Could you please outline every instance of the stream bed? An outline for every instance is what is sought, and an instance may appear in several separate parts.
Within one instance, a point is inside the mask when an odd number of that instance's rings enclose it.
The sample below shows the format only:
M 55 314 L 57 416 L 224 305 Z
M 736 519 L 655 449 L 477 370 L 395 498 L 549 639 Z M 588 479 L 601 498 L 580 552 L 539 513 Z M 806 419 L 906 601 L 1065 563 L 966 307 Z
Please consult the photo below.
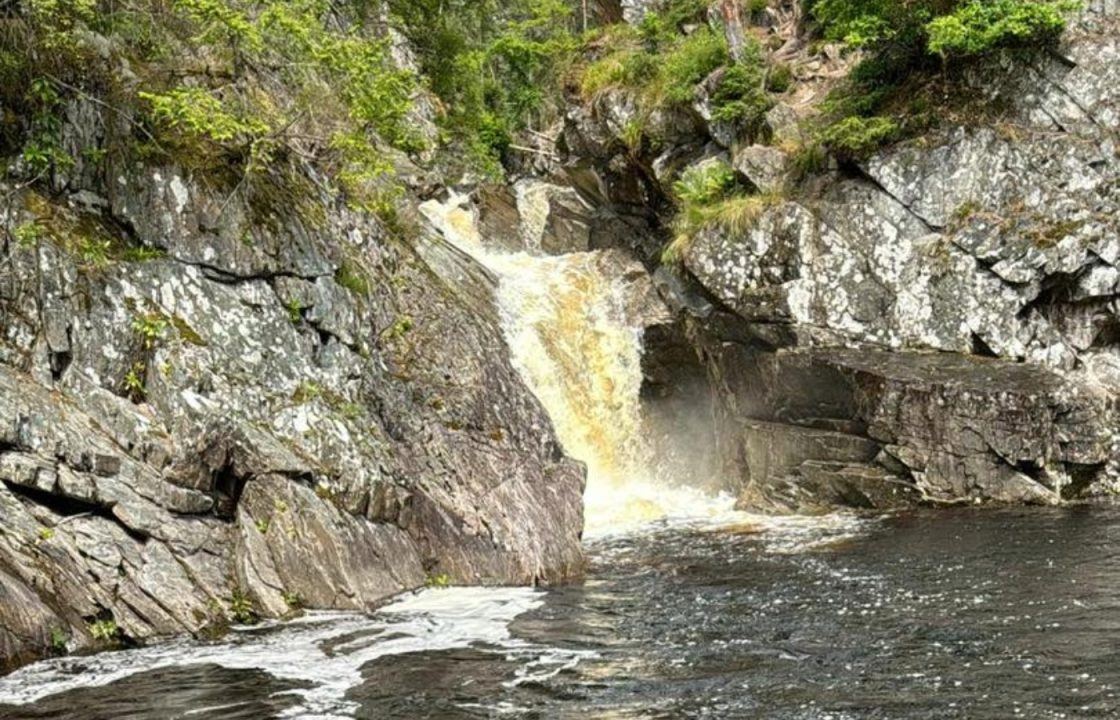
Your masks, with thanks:
M 430 589 L 401 599 L 374 616 L 312 613 L 293 623 L 241 629 L 218 644 L 179 642 L 82 658 L 61 658 L 29 666 L 0 680 L 0 718 L 87 720 L 322 718 L 409 719 L 525 718 L 599 720 L 673 718 L 877 719 L 1120 718 L 1120 509 L 1077 507 L 1050 509 L 920 511 L 871 520 L 845 516 L 775 520 L 744 516 L 715 522 L 665 523 L 589 542 L 590 572 L 581 584 L 552 589 Z

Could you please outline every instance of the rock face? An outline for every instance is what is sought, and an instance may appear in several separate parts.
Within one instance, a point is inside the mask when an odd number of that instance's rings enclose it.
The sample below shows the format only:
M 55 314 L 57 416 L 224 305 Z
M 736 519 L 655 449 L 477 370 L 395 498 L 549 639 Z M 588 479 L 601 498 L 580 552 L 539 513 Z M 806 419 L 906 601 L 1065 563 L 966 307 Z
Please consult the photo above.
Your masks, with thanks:
M 535 254 L 558 255 L 590 250 L 592 220 L 589 208 L 572 188 L 532 178 L 523 178 L 510 185 L 487 185 L 479 189 L 476 205 L 471 208 L 478 216 L 479 233 L 487 248 L 508 251 L 525 251 Z
M 295 606 L 362 609 L 437 576 L 464 583 L 533 583 L 560 580 L 581 570 L 583 468 L 563 455 L 547 417 L 508 363 L 487 272 L 423 225 L 410 236 L 392 235 L 372 216 L 354 213 L 308 186 L 307 194 L 255 205 L 172 168 L 129 165 L 56 179 L 54 195 L 3 187 L 6 235 L 0 267 L 0 664 L 11 665 L 57 649 L 90 646 L 92 622 L 111 619 L 127 641 L 213 628 L 237 605 L 263 615 L 280 616 Z M 86 119 L 66 130 L 69 143 L 97 145 L 87 131 L 113 119 L 84 104 L 69 115 Z
M 682 253 L 684 283 L 663 283 L 709 376 L 727 485 L 741 496 L 741 506 L 775 512 L 820 510 L 839 505 L 877 508 L 925 502 L 1051 502 L 1114 492 L 1120 482 L 1120 151 L 1120 7 L 1109 2 L 1089 4 L 1057 50 L 1028 61 L 1008 58 L 994 63 L 970 81 L 1005 112 L 999 121 L 944 128 L 936 134 L 890 148 L 857 167 L 837 168 L 806 190 L 787 192 L 785 152 L 704 124 L 702 111 L 665 125 L 658 157 L 631 159 L 642 182 L 628 187 L 619 182 L 618 127 L 628 112 L 625 100 L 604 95 L 593 109 L 570 112 L 565 135 L 577 187 L 598 187 L 622 211 L 664 195 L 681 168 L 719 156 L 767 199 L 768 207 L 747 232 L 702 231 Z M 790 109 L 780 104 L 767 116 L 773 138 L 787 138 L 797 123 Z
M 687 271 L 728 311 L 747 338 L 747 349 L 714 333 L 713 375 L 740 380 L 728 393 L 753 398 L 725 404 L 729 428 L 746 424 L 741 443 L 729 441 L 731 457 L 737 453 L 745 507 L 792 509 L 831 502 L 835 477 L 822 489 L 818 468 L 802 464 L 823 461 L 865 467 L 871 459 L 851 456 L 862 440 L 875 442 L 873 467 L 893 473 L 888 482 L 913 486 L 924 499 L 947 501 L 1050 502 L 1113 490 L 1117 482 L 1118 305 L 1120 242 L 1120 162 L 1116 145 L 1120 123 L 1120 53 L 1116 15 L 1089 13 L 1057 55 L 991 70 L 982 81 L 1014 110 L 1004 126 L 959 127 L 879 154 L 850 176 L 839 175 L 811 201 L 780 201 L 750 231 L 738 236 L 708 232 L 684 254 Z M 846 424 L 847 441 L 804 437 L 822 416 Z M 785 423 L 784 429 L 752 427 L 753 417 Z M 701 335 L 719 325 L 701 321 Z M 861 476 L 860 484 L 885 482 Z M 756 447 L 769 441 L 769 455 Z

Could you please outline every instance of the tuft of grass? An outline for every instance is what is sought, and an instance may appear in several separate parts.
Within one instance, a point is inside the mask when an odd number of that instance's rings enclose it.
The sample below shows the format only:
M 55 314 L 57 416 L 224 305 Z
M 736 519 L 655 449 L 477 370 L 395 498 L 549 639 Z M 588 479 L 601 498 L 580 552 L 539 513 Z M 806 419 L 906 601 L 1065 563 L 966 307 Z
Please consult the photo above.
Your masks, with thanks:
M 701 163 L 687 168 L 673 186 L 674 193 L 680 203 L 686 206 L 705 206 L 725 196 L 734 188 L 736 182 L 735 173 L 727 164 L 719 160 L 714 160 Z
M 286 590 L 282 592 L 282 597 L 289 610 L 294 612 L 304 609 L 305 602 L 300 593 Z
M 657 72 L 651 84 L 645 89 L 646 103 L 655 108 L 686 104 L 695 98 L 696 86 L 716 70 L 726 64 L 729 58 L 726 40 L 722 34 L 705 27 L 679 39 L 657 58 Z
M 322 385 L 313 381 L 305 380 L 300 382 L 293 394 L 292 401 L 298 404 L 305 404 L 324 396 L 324 389 Z
M 53 627 L 50 631 L 50 645 L 53 654 L 61 656 L 67 653 L 70 635 L 67 629 L 62 627 Z
M 673 223 L 674 238 L 662 252 L 662 263 L 669 265 L 679 265 L 690 247 L 702 231 L 716 231 L 735 236 L 741 236 L 753 230 L 764 213 L 785 199 L 779 193 L 758 195 L 733 195 L 705 205 L 685 206 L 677 215 Z
M 356 294 L 365 297 L 370 294 L 370 282 L 368 276 L 358 263 L 349 259 L 344 259 L 335 274 L 335 280 L 339 285 Z
M 302 318 L 302 312 L 304 308 L 301 302 L 297 299 L 293 298 L 285 305 L 288 313 L 289 319 L 292 324 L 299 324 Z
M 627 24 L 621 24 L 607 27 L 591 48 L 598 53 L 600 57 L 580 68 L 576 80 L 583 100 L 589 101 L 608 89 L 625 88 L 639 88 L 650 81 L 657 71 L 652 54 L 647 52 L 637 29 Z
M 790 162 L 791 176 L 796 182 L 823 171 L 828 167 L 829 157 L 828 152 L 820 142 L 814 141 L 808 141 L 797 145 L 790 154 Z

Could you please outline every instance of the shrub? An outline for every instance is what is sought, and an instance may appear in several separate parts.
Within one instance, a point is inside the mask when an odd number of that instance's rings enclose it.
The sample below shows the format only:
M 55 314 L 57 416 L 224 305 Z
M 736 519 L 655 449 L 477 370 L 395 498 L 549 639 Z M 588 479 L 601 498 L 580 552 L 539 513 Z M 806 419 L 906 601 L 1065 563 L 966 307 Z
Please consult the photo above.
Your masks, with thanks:
M 122 381 L 122 388 L 125 394 L 131 399 L 136 402 L 142 401 L 146 395 L 146 387 L 145 378 L 147 371 L 145 362 L 137 362 L 132 364 L 126 373 Z
M 866 58 L 850 73 L 848 81 L 830 96 L 825 108 L 830 120 L 820 139 L 830 149 L 848 157 L 859 157 L 907 132 L 924 130 L 937 120 L 935 114 L 919 109 L 928 94 L 922 87 L 933 79 L 948 80 L 950 70 L 1002 48 L 1035 48 L 1053 41 L 1065 27 L 1065 14 L 1079 4 L 1073 0 L 817 0 L 810 6 L 826 37 L 867 49 Z M 946 66 L 943 60 L 951 58 L 954 62 Z
M 70 635 L 66 628 L 60 627 L 52 627 L 50 631 L 50 643 L 53 654 L 58 655 L 65 655 L 68 649 L 68 645 L 70 640 Z
M 826 127 L 821 134 L 821 141 L 831 150 L 842 157 L 850 159 L 860 159 L 897 135 L 899 128 L 897 122 L 891 118 L 878 116 L 867 118 L 855 116 L 845 118 Z
M 720 122 L 731 122 L 742 126 L 749 134 L 754 135 L 760 132 L 764 124 L 766 112 L 773 106 L 772 99 L 762 90 L 764 69 L 760 58 L 758 62 L 742 62 L 728 68 L 714 91 L 712 99 L 713 111 L 713 120 Z
M 445 573 L 440 573 L 442 574 L 430 575 L 425 579 L 425 586 L 429 588 L 445 589 L 451 586 L 452 582 L 451 576 Z
M 772 66 L 767 77 L 767 89 L 775 93 L 784 93 L 792 86 L 794 78 L 792 68 L 787 64 L 783 63 L 779 63 Z
M 651 105 L 658 106 L 687 103 L 694 99 L 696 86 L 713 72 L 728 61 L 728 52 L 725 37 L 705 27 L 679 39 L 664 53 L 658 57 L 658 71 L 648 92 Z
M 1044 42 L 1056 37 L 1065 28 L 1065 13 L 1078 7 L 1078 3 L 1063 1 L 1025 2 L 1021 0 L 971 0 L 949 14 L 938 17 L 926 25 L 929 51 L 943 56 L 950 55 L 962 56 L 982 54 L 996 48 Z
M 251 598 L 243 591 L 239 588 L 233 588 L 227 601 L 228 611 L 232 619 L 236 622 L 245 625 L 254 624 L 259 621 L 259 615 Z
M 645 13 L 639 25 L 640 33 L 649 42 L 655 45 L 672 41 L 680 35 L 685 25 L 694 23 L 703 18 L 708 6 L 707 0 L 663 0 L 656 9 Z
M 226 108 L 222 101 L 206 90 L 193 87 L 179 87 L 164 93 L 140 92 L 139 97 L 150 102 L 152 116 L 158 121 L 177 131 L 208 139 L 220 144 L 233 141 L 248 142 L 263 136 L 270 128 L 264 121 L 257 118 L 232 112 Z
M 407 35 L 433 91 L 442 98 L 447 109 L 444 131 L 471 150 L 474 165 L 496 172 L 497 161 L 510 145 L 513 134 L 530 125 L 545 125 L 550 118 L 558 117 L 562 71 L 579 42 L 573 31 L 573 11 L 568 0 L 495 0 L 486 3 L 469 0 L 388 0 L 387 6 Z
M 163 337 L 169 326 L 168 320 L 158 311 L 152 311 L 133 317 L 132 328 L 141 341 L 145 350 L 152 350 Z

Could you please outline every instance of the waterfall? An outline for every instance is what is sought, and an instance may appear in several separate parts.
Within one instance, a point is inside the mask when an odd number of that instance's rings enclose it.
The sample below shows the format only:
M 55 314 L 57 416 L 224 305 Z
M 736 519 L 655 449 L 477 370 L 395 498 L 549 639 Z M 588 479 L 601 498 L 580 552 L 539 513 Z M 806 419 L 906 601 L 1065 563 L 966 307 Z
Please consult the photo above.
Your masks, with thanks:
M 632 285 L 616 271 L 608 253 L 593 251 L 554 256 L 492 251 L 480 238 L 473 211 L 466 197 L 454 195 L 445 202 L 428 201 L 420 209 L 451 242 L 470 254 L 499 278 L 497 297 L 504 332 L 515 367 L 547 411 L 565 451 L 588 466 L 588 482 L 585 497 L 586 535 L 597 535 L 625 530 L 666 516 L 706 516 L 726 509 L 727 501 L 706 496 L 698 490 L 674 486 L 671 478 L 662 478 L 646 440 L 641 408 L 643 319 L 634 306 Z

